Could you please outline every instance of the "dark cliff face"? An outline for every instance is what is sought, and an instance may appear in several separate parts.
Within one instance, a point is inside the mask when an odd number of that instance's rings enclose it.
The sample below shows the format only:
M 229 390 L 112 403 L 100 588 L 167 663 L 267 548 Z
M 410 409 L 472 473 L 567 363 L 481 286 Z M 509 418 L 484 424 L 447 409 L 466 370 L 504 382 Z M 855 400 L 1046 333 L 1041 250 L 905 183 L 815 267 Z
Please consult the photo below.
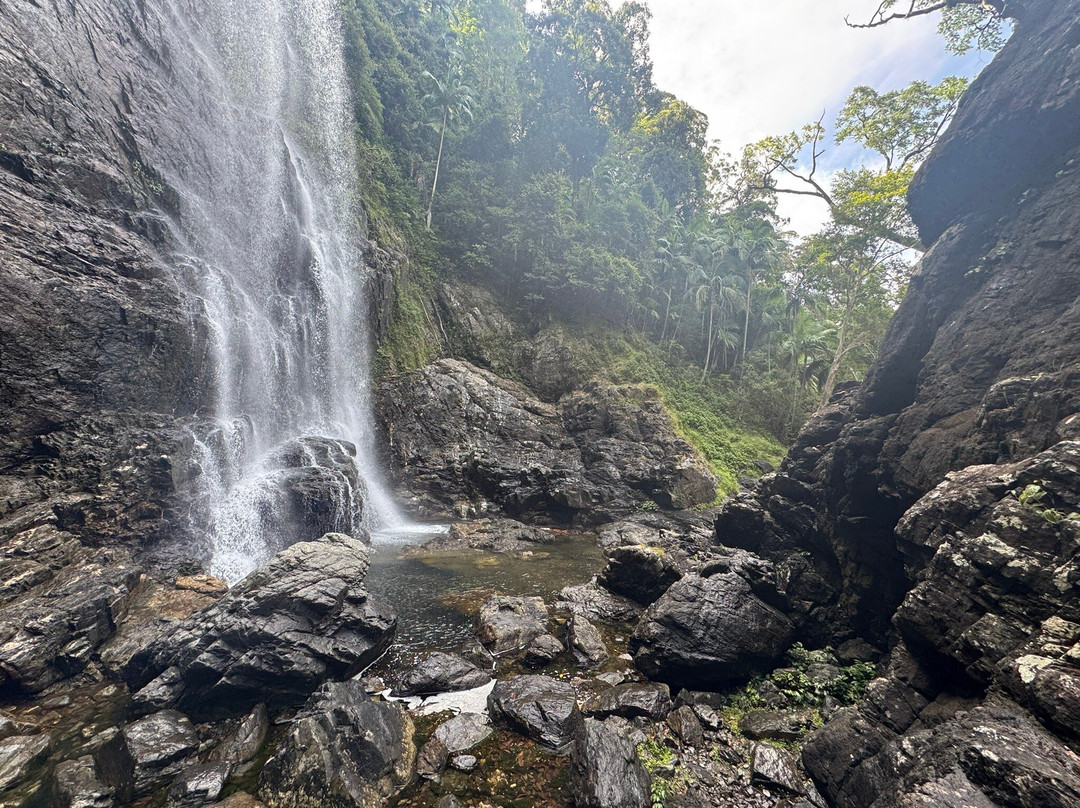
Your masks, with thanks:
M 892 531 L 903 513 L 951 472 L 976 464 L 1012 462 L 1038 454 L 1069 435 L 1063 421 L 1080 410 L 1080 139 L 1075 125 L 1062 137 L 1061 122 L 1080 118 L 1080 17 L 1080 2 L 1030 4 L 1010 44 L 972 85 L 951 127 L 911 187 L 911 204 L 924 237 L 935 238 L 890 328 L 878 360 L 861 388 L 844 390 L 808 424 L 795 443 L 779 475 L 727 509 L 717 525 L 719 541 L 770 550 L 803 547 L 819 552 L 835 583 L 848 590 L 842 605 L 827 616 L 880 634 L 908 587 Z M 1009 141 L 1012 159 L 991 145 L 999 136 Z
M 152 463 L 168 452 L 167 425 L 176 417 L 191 413 L 205 393 L 205 329 L 190 301 L 184 299 L 168 262 L 169 242 L 166 214 L 175 199 L 156 172 L 153 144 L 171 135 L 158 130 L 163 105 L 186 105 L 197 119 L 197 97 L 178 94 L 187 67 L 166 35 L 160 9 L 133 2 L 107 2 L 45 7 L 21 1 L 0 16 L 0 113 L 5 125 L 0 140 L 0 346 L 0 516 L 64 490 L 95 492 L 130 461 Z M 137 473 L 128 475 L 135 490 L 124 491 L 115 506 L 126 511 L 156 496 L 146 489 L 170 484 L 168 464 L 152 481 Z
M 929 250 L 864 385 L 843 391 L 805 427 L 779 473 L 727 507 L 716 522 L 718 541 L 768 554 L 783 567 L 809 554 L 815 567 L 785 580 L 786 596 L 808 642 L 835 643 L 857 634 L 894 648 L 891 665 L 862 708 L 846 710 L 807 745 L 803 761 L 830 800 L 841 806 L 948 805 L 1070 805 L 1080 793 L 1080 767 L 1062 739 L 1076 739 L 1076 641 L 1080 633 L 1075 567 L 1080 540 L 1076 493 L 1080 358 L 1080 1 L 1026 3 L 1012 40 L 967 93 L 949 130 L 912 185 L 910 205 Z M 1009 739 L 995 749 L 987 738 Z
M 207 271 L 197 258 L 201 233 L 190 221 L 191 200 L 208 199 L 238 176 L 258 176 L 260 156 L 214 154 L 222 132 L 271 124 L 223 99 L 220 80 L 199 44 L 214 35 L 207 11 L 198 0 L 161 4 L 127 0 L 44 5 L 16 0 L 0 14 L 0 354 L 0 523 L 14 519 L 21 530 L 27 520 L 15 512 L 35 503 L 52 502 L 39 512 L 90 539 L 153 539 L 172 525 L 176 495 L 191 484 L 190 435 L 179 426 L 209 416 L 214 395 L 212 323 L 198 288 Z M 282 296 L 313 296 L 295 267 L 311 261 L 303 233 L 283 228 L 266 269 Z M 373 272 L 372 323 L 382 324 L 391 290 L 389 267 Z M 392 259 L 369 252 L 366 257 L 375 265 Z

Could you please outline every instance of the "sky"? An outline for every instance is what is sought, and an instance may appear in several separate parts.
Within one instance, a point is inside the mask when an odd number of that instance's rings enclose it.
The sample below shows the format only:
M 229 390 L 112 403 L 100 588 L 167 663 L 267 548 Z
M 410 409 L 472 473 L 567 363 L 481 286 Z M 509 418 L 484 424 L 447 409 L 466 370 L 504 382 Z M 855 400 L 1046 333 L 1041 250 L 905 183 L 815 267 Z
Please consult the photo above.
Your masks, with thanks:
M 959 57 L 946 53 L 943 39 L 936 33 L 937 17 L 900 21 L 878 29 L 852 29 L 844 23 L 845 14 L 855 21 L 869 17 L 876 8 L 876 0 L 644 0 L 652 12 L 651 45 L 655 84 L 709 115 L 711 138 L 719 140 L 723 150 L 737 156 L 746 143 L 795 130 L 824 116 L 829 127 L 852 89 L 863 83 L 883 92 L 901 87 L 917 79 L 935 81 L 947 75 L 975 76 L 990 59 L 985 53 Z M 818 229 L 828 216 L 825 204 L 811 198 L 781 196 L 781 211 L 797 232 L 806 235 Z M 832 171 L 860 162 L 864 154 L 857 148 L 831 149 L 824 170 Z M 539 0 L 530 0 L 530 7 L 539 6 Z
M 737 155 L 744 145 L 772 134 L 784 134 L 816 120 L 824 113 L 829 126 L 854 86 L 866 84 L 880 91 L 894 90 L 918 79 L 934 81 L 949 75 L 976 75 L 990 59 L 985 53 L 957 57 L 945 52 L 943 39 L 936 33 L 937 19 L 928 17 L 894 23 L 878 29 L 852 29 L 844 23 L 845 14 L 855 21 L 869 17 L 877 5 L 870 0 L 647 0 L 653 15 L 651 43 L 655 82 L 660 89 L 670 91 L 710 117 L 710 137 L 719 140 L 723 149 Z M 816 230 L 828 216 L 825 204 L 815 199 L 782 197 L 781 213 L 790 218 L 792 228 L 805 235 Z M 831 149 L 824 170 L 833 171 L 859 161 L 865 156 L 858 148 Z

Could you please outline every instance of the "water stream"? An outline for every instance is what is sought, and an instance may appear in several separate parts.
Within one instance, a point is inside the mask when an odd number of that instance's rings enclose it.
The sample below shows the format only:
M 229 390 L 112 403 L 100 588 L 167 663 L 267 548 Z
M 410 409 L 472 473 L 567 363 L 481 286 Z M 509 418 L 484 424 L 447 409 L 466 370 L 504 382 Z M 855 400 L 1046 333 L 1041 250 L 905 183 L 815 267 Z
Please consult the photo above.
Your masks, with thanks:
M 204 82 L 211 88 L 204 101 L 212 142 L 195 144 L 190 165 L 162 174 L 180 198 L 181 217 L 174 223 L 174 242 L 182 247 L 174 259 L 197 311 L 192 318 L 207 322 L 212 401 L 194 430 L 194 460 L 200 468 L 197 528 L 208 536 L 211 572 L 234 583 L 283 546 L 305 535 L 299 524 L 353 532 L 359 529 L 400 529 L 405 523 L 381 479 L 374 449 L 370 387 L 371 339 L 368 321 L 370 267 L 364 261 L 365 223 L 358 190 L 351 103 L 344 60 L 339 3 L 334 0 L 170 0 L 175 24 L 188 28 Z

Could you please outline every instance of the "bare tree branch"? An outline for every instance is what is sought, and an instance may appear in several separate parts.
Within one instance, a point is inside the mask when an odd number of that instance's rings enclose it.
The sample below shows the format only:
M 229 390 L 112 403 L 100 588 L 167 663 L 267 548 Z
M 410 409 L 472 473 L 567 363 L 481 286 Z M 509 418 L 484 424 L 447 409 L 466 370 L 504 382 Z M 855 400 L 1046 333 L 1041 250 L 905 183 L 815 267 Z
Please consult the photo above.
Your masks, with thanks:
M 881 0 L 880 4 L 868 22 L 862 23 L 853 23 L 847 16 L 844 23 L 853 28 L 874 28 L 883 26 L 895 20 L 908 19 L 931 14 L 945 9 L 963 5 L 978 5 L 989 9 L 999 16 L 1007 16 L 1006 10 L 1008 5 L 1007 0 L 941 0 L 919 8 L 919 0 L 910 0 L 906 11 L 894 11 L 889 13 L 895 4 L 894 0 Z

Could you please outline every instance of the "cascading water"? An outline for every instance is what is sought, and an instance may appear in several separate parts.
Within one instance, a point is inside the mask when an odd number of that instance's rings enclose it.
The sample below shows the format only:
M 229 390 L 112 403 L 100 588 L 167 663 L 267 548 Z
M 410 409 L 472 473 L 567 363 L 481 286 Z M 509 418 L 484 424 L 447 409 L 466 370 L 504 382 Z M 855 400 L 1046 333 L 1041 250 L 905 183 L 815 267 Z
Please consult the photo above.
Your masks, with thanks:
M 208 321 L 213 383 L 212 417 L 195 427 L 194 459 L 199 468 L 201 526 L 209 534 L 211 571 L 233 583 L 283 546 L 323 529 L 395 528 L 404 522 L 380 479 L 374 456 L 369 378 L 371 354 L 366 295 L 370 271 L 363 260 L 364 226 L 356 185 L 356 163 L 338 0 L 172 0 L 172 16 L 197 49 L 201 79 L 213 92 L 204 100 L 215 129 L 211 143 L 196 145 L 195 165 L 164 176 L 180 197 L 181 214 L 173 237 L 186 253 L 175 257 L 203 320 Z

